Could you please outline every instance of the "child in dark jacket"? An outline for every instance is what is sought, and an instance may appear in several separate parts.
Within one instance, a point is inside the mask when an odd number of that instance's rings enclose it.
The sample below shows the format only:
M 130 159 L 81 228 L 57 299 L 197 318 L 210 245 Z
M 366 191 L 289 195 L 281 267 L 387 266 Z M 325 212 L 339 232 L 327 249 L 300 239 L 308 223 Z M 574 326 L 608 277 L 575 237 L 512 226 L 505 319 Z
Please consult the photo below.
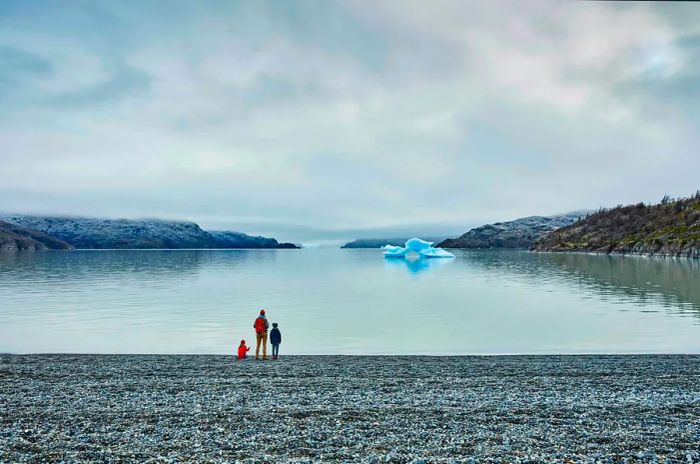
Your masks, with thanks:
M 238 348 L 237 359 L 241 360 L 247 357 L 247 353 L 250 349 L 250 348 L 246 346 L 246 344 L 245 340 L 241 340 L 241 342 Z
M 277 323 L 272 323 L 273 328 L 270 333 L 270 340 L 272 347 L 272 359 L 275 360 L 278 358 L 279 352 L 279 346 L 282 340 L 280 329 L 279 331 Z

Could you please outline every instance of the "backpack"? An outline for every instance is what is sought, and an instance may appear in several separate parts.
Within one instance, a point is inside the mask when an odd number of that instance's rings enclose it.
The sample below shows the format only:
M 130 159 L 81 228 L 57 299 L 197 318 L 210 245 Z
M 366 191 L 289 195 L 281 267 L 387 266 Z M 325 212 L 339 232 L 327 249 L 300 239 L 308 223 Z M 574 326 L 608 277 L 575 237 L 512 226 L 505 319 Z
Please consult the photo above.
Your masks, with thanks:
M 255 321 L 254 325 L 256 333 L 260 334 L 264 332 L 265 330 L 265 325 L 266 321 L 263 317 L 258 317 Z

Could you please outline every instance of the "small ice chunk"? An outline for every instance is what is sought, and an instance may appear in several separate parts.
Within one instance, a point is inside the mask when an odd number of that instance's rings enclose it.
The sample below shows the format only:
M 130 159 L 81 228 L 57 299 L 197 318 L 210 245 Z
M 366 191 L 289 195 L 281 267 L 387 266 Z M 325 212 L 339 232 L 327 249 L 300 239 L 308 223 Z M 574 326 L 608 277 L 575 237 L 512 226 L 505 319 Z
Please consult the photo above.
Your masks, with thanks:
M 386 245 L 382 248 L 385 250 L 383 255 L 388 258 L 397 257 L 395 258 L 403 257 L 409 252 L 406 248 L 399 246 Z
M 454 254 L 445 250 L 441 248 L 431 248 L 419 251 L 420 256 L 428 258 L 454 258 Z

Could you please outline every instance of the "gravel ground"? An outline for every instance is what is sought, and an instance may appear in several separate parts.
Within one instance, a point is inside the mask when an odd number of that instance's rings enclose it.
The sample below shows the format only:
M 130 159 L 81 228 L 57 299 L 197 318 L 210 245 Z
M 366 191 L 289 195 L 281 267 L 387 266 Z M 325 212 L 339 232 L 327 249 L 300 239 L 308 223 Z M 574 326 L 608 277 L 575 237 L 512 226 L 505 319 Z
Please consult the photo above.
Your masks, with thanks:
M 222 356 L 71 355 L 0 355 L 0 462 L 233 462 L 327 461 L 352 462 L 700 462 L 700 356 L 521 356 L 481 357 L 286 357 L 276 362 L 235 361 Z

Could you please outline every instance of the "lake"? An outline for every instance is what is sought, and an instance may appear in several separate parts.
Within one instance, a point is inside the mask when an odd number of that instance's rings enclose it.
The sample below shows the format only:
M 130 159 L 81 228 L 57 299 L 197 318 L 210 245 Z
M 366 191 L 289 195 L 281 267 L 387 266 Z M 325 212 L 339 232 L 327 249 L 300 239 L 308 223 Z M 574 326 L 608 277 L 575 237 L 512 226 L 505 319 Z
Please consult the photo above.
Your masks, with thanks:
M 569 254 L 537 254 L 521 251 L 456 251 L 456 259 L 412 260 L 385 260 L 379 250 L 305 249 L 301 250 L 132 250 L 0 253 L 0 352 L 178 353 L 232 353 L 242 337 L 253 344 L 253 321 L 261 307 L 266 309 L 271 322 L 279 322 L 283 335 L 282 354 L 489 354 L 512 353 L 700 353 L 700 264 L 697 260 Z

